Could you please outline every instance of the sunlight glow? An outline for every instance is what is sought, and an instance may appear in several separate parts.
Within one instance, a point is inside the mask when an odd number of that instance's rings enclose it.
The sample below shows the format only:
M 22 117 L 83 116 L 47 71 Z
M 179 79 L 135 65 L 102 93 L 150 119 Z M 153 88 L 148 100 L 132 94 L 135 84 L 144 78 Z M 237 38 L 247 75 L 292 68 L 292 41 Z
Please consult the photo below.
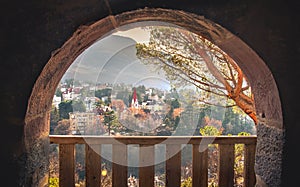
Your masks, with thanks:
M 137 28 L 133 28 L 128 30 L 122 31 L 118 31 L 112 34 L 115 35 L 121 36 L 125 37 L 128 37 L 134 40 L 138 43 L 147 43 L 149 42 L 150 34 L 148 31 L 140 27 L 135 27 Z

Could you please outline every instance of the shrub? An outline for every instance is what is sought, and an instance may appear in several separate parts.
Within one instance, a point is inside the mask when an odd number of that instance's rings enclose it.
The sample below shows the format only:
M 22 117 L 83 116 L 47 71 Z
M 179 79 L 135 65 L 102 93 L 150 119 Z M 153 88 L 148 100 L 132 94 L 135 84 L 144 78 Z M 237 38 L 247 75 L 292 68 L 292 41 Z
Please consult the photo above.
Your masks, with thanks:
M 50 177 L 49 180 L 49 187 L 59 187 L 59 178 L 55 177 Z

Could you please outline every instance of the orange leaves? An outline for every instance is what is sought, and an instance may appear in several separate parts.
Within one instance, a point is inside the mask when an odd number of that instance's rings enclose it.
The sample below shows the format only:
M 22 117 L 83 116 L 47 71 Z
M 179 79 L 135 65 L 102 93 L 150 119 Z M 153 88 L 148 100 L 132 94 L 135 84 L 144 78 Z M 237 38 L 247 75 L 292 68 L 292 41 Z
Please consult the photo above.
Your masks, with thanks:
M 173 112 L 173 118 L 177 118 L 175 117 L 180 116 L 180 114 L 185 110 L 182 108 L 175 108 Z
M 122 112 L 123 112 L 125 108 L 125 105 L 123 100 L 117 99 L 119 100 L 112 100 L 111 104 L 112 108 L 114 108 L 117 110 L 115 111 Z
M 131 107 L 129 110 L 131 111 L 131 115 L 132 113 L 136 118 L 145 119 L 146 119 L 147 115 L 143 110 L 144 109 Z

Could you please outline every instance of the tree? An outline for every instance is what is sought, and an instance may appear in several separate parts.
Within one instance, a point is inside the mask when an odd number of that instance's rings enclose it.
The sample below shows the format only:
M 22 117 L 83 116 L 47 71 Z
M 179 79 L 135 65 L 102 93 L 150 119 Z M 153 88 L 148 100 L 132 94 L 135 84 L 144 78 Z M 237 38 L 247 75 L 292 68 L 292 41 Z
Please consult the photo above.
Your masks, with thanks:
M 61 101 L 63 102 L 59 103 L 59 113 L 60 119 L 69 119 L 69 113 L 72 112 L 73 112 L 72 103 L 72 101 Z
M 94 105 L 96 109 L 97 114 L 102 115 L 104 114 L 104 109 L 103 108 L 105 104 L 102 100 L 98 100 L 96 101 L 95 101 Z
M 53 134 L 55 128 L 58 124 L 59 118 L 59 113 L 56 107 L 54 106 L 53 105 L 50 113 L 50 134 Z
M 64 101 L 59 104 L 59 113 L 60 119 L 69 119 L 69 113 L 75 111 L 81 112 L 85 112 L 86 110 L 85 103 L 84 105 L 83 101 L 79 100 L 80 101 L 73 100 L 75 101 L 71 100 L 67 100 L 69 101 Z
M 111 99 L 112 89 L 110 88 L 103 88 L 105 89 L 97 90 L 95 92 L 95 97 L 96 97 L 100 98 L 98 99 L 107 98 L 107 100 L 105 100 L 105 104 L 109 104 L 111 103 Z
M 171 101 L 171 106 L 173 109 L 180 108 L 180 104 L 178 100 L 179 99 L 176 99 Z
M 208 123 L 208 124 L 202 128 L 200 128 L 200 134 L 203 136 L 218 136 L 222 134 L 222 128 L 218 128 L 217 126 L 219 126 L 214 124 L 219 123 L 221 123 L 217 121 L 212 119 L 212 120 L 208 118 L 210 117 L 205 117 L 204 119 L 209 122 Z
M 55 95 L 58 97 L 61 97 L 62 95 L 62 93 L 60 89 L 56 89 Z
M 111 106 L 114 111 L 117 111 L 115 112 L 119 115 L 117 116 L 120 117 L 122 112 L 125 110 L 125 105 L 123 100 L 119 99 L 116 99 L 112 100 Z
M 163 120 L 163 124 L 164 124 L 168 127 L 173 131 L 176 130 L 177 127 L 180 121 L 180 114 L 185 110 L 179 107 L 181 107 L 180 101 L 179 103 L 178 99 L 172 99 L 164 101 L 169 105 L 169 109 L 167 113 L 166 114 L 165 118 Z
M 70 121 L 68 119 L 64 119 L 60 121 L 59 120 L 58 124 L 54 130 L 54 134 L 61 135 L 69 135 L 71 134 Z
M 136 88 L 137 93 L 145 93 L 146 89 L 144 85 L 141 85 L 137 87 Z
M 208 104 L 218 104 L 207 100 L 207 98 L 213 96 L 213 98 L 222 97 L 229 100 L 230 105 L 227 105 L 223 107 L 235 106 L 235 105 L 239 107 L 257 123 L 254 101 L 252 92 L 246 76 L 233 60 L 228 55 L 215 45 L 203 37 L 192 33 L 182 29 L 169 27 L 150 27 L 150 39 L 149 43 L 136 43 L 137 57 L 147 64 L 150 63 L 154 63 L 159 68 L 164 70 L 169 80 L 174 82 L 176 85 L 186 85 L 186 82 L 190 83 L 200 89 L 204 93 L 196 99 Z
M 86 112 L 86 107 L 83 101 L 81 100 L 74 100 L 70 103 L 72 104 L 73 111 L 82 112 Z
M 107 109 L 104 113 L 104 124 L 108 126 L 108 131 L 109 135 L 111 134 L 111 130 L 114 130 L 116 132 L 120 130 L 122 126 L 121 125 L 118 121 L 118 119 L 113 110 L 109 110 Z
M 255 128 L 253 127 L 255 127 L 252 120 L 248 118 L 247 118 L 245 114 L 241 114 L 237 112 L 233 109 L 235 108 L 227 108 L 225 111 L 224 120 L 223 118 L 222 125 L 224 129 L 223 133 L 224 135 L 228 134 L 232 134 L 236 135 L 241 132 L 247 132 L 253 134 L 255 134 L 254 130 Z
M 65 83 L 67 87 L 68 88 L 72 87 L 74 84 L 74 79 L 73 78 L 71 79 L 67 79 L 66 78 Z
M 118 91 L 116 95 L 116 99 L 120 99 L 123 100 L 124 104 L 127 106 L 129 106 L 130 102 L 131 104 L 131 100 L 129 100 L 129 98 L 131 93 L 127 90 L 129 89 L 125 89 L 125 90 Z

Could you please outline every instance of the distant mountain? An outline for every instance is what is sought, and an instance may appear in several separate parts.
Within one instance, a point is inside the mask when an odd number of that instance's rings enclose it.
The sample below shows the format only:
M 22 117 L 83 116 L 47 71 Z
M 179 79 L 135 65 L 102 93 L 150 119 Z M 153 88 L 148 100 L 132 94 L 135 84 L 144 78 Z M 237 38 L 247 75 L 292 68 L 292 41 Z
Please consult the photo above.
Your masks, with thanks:
M 72 78 L 75 80 L 80 80 L 95 83 L 121 83 L 137 85 L 141 84 L 169 89 L 169 84 L 164 75 L 164 72 L 156 70 L 154 66 L 143 64 L 136 56 L 136 41 L 127 37 L 115 35 L 109 35 L 109 36 L 96 42 L 82 53 L 69 68 L 65 74 L 62 80 Z

